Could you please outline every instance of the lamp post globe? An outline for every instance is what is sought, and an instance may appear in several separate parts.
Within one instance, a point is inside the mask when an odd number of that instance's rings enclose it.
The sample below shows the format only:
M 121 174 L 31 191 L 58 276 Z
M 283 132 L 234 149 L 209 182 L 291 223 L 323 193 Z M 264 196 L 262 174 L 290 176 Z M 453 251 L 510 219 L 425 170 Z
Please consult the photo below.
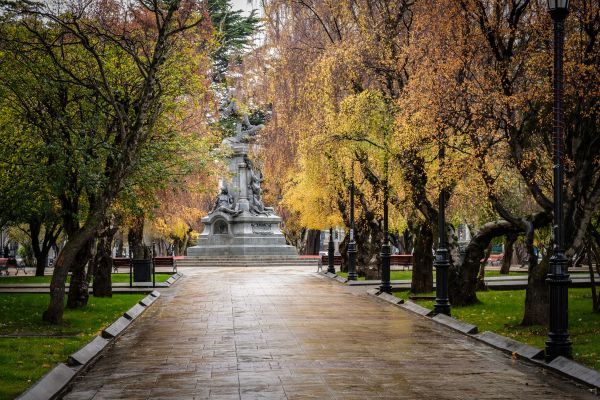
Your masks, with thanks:
M 556 12 L 560 12 L 567 13 L 569 8 L 569 0 L 548 0 L 548 8 L 550 13 Z
M 549 329 L 545 352 L 546 361 L 551 361 L 559 356 L 572 358 L 572 347 L 568 331 L 568 287 L 571 281 L 567 270 L 569 261 L 565 253 L 563 204 L 564 176 L 564 165 L 563 161 L 564 145 L 563 97 L 564 91 L 563 62 L 564 44 L 564 22 L 568 14 L 569 0 L 548 0 L 548 8 L 553 21 L 554 41 L 553 96 L 553 135 L 552 139 L 554 150 L 553 184 L 554 182 L 553 205 L 553 249 L 549 264 L 547 279 L 549 294 Z

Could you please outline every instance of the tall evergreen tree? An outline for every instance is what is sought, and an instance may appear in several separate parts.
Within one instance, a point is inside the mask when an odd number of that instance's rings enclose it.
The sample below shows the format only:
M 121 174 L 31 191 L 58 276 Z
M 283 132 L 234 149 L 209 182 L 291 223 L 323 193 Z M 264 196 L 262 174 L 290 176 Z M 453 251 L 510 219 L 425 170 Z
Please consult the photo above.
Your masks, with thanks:
M 257 16 L 257 10 L 252 10 L 249 16 L 244 16 L 242 10 L 233 10 L 231 0 L 208 0 L 208 9 L 212 24 L 216 32 L 218 42 L 218 46 L 212 54 L 212 58 L 214 63 L 214 72 L 213 79 L 217 82 L 221 82 L 226 71 L 233 62 L 240 62 L 242 54 L 249 44 L 253 35 L 257 32 L 260 26 L 260 20 Z

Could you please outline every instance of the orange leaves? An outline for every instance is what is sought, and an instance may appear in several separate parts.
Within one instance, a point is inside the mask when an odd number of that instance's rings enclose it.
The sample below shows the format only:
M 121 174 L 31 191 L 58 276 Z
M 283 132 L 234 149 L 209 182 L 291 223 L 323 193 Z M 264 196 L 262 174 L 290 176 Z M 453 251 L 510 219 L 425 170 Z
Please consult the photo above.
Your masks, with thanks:
M 530 192 L 536 186 L 544 194 L 551 189 L 549 132 L 551 124 L 551 78 L 552 62 L 550 21 L 543 2 L 507 2 L 500 0 L 425 0 L 413 3 L 409 11 L 396 9 L 403 3 L 392 1 L 289 2 L 282 0 L 271 0 L 266 14 L 271 25 L 266 42 L 276 56 L 268 77 L 273 88 L 271 98 L 279 134 L 294 138 L 288 142 L 292 161 L 281 167 L 287 170 L 286 204 L 304 206 L 309 190 L 315 201 L 305 212 L 314 214 L 322 222 L 324 205 L 315 200 L 343 192 L 350 161 L 360 153 L 361 161 L 382 178 L 385 157 L 390 156 L 390 180 L 394 193 L 404 200 L 414 191 L 413 182 L 404 181 L 408 177 L 424 177 L 425 191 L 419 195 L 433 203 L 442 187 L 453 187 L 450 214 L 476 225 L 491 216 L 489 198 L 499 199 L 512 212 L 520 214 L 537 209 Z M 575 34 L 579 21 L 592 21 L 578 14 L 570 20 L 565 66 L 568 78 L 565 94 L 573 98 L 597 98 L 600 93 L 600 70 L 596 64 L 583 62 L 582 51 L 585 37 Z M 579 111 L 583 118 L 598 120 L 600 102 L 590 101 Z M 377 189 L 366 184 L 363 175 L 362 188 L 373 197 L 371 207 L 377 208 Z M 276 139 L 266 150 L 275 159 L 282 150 Z M 446 161 L 440 165 L 437 154 L 440 143 L 446 146 Z M 328 190 L 310 188 L 309 182 L 328 186 Z M 569 170 L 577 167 L 568 163 Z

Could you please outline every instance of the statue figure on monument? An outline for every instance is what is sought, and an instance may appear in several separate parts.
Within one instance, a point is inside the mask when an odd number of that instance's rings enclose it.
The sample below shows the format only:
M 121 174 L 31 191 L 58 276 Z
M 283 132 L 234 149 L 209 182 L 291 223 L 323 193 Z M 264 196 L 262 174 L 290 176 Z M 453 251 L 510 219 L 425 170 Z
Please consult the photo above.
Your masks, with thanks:
M 245 163 L 247 164 L 250 176 L 248 184 L 248 188 L 252 194 L 250 208 L 250 212 L 255 215 L 263 215 L 270 216 L 273 210 L 271 207 L 265 207 L 262 198 L 262 193 L 261 184 L 264 180 L 262 173 L 246 155 L 244 158 Z
M 236 117 L 237 121 L 235 123 L 235 136 L 224 139 L 224 142 L 237 143 L 250 143 L 258 133 L 264 126 L 263 124 L 253 125 L 250 121 L 248 115 L 242 115 L 237 104 L 237 100 L 232 96 L 236 93 L 234 88 L 230 88 L 228 95 L 229 102 L 222 110 L 222 114 L 227 118 L 232 117 L 230 116 Z
M 220 211 L 231 215 L 236 216 L 243 212 L 237 209 L 237 204 L 234 204 L 234 198 L 230 195 L 227 187 L 223 186 L 220 193 L 215 200 L 215 204 L 213 208 L 209 214 Z
M 254 215 L 261 215 L 270 216 L 271 214 L 272 208 L 265 207 L 263 203 L 261 194 L 262 190 L 259 188 L 255 189 L 257 190 L 253 190 L 252 198 L 252 202 L 250 206 L 250 213 Z

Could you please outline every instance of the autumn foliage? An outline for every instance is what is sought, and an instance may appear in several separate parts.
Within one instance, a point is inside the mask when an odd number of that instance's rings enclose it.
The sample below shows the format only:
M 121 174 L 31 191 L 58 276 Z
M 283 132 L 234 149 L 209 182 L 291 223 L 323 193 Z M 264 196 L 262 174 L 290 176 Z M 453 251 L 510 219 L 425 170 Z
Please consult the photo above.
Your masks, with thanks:
M 296 1 L 265 0 L 268 31 L 261 53 L 269 55 L 261 85 L 268 88 L 261 101 L 272 105 L 273 118 L 264 135 L 265 158 L 272 161 L 266 174 L 273 189 L 283 193 L 283 203 L 298 227 L 323 229 L 336 224 L 348 225 L 348 186 L 353 178 L 359 191 L 357 200 L 359 248 L 369 254 L 361 263 L 375 265 L 381 238 L 382 196 L 389 189 L 392 211 L 393 245 L 408 253 L 419 240 L 434 245 L 438 195 L 443 188 L 449 193 L 448 223 L 469 225 L 476 234 L 460 257 L 454 231 L 448 232 L 453 248 L 453 303 L 462 305 L 476 301 L 475 286 L 479 263 L 492 240 L 499 240 L 506 235 L 519 235 L 530 256 L 530 287 L 524 323 L 545 322 L 545 296 L 535 283 L 543 282 L 545 260 L 538 266 L 533 256 L 535 246 L 547 257 L 552 242 L 547 230 L 552 217 L 552 149 L 551 140 L 552 84 L 552 26 L 545 1 L 460 0 Z M 567 23 L 566 67 L 566 141 L 567 183 L 565 209 L 569 255 L 581 248 L 600 204 L 599 92 L 600 88 L 600 5 L 593 0 L 574 1 Z M 422 255 L 414 268 L 431 268 L 431 259 Z M 437 151 L 441 145 L 446 149 L 445 162 L 440 164 Z

